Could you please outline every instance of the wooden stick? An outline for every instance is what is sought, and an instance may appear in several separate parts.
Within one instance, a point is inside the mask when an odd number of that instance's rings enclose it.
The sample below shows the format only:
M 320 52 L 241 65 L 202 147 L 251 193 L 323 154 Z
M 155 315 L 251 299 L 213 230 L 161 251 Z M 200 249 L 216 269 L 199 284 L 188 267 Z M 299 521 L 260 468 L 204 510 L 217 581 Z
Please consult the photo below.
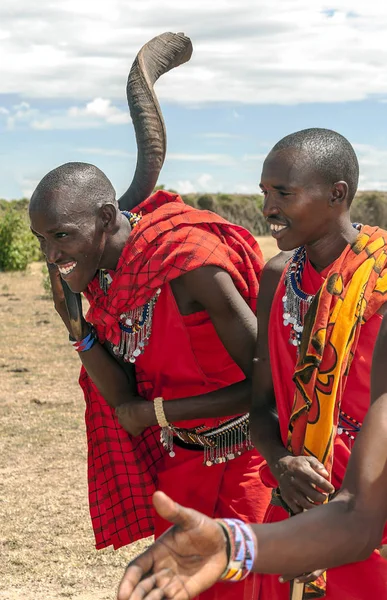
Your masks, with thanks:
M 66 282 L 60 277 L 65 298 L 66 306 L 70 322 L 72 334 L 76 339 L 81 340 L 82 338 L 82 306 L 81 297 L 79 293 L 72 292 Z
M 291 586 L 291 591 L 290 600 L 303 600 L 305 585 L 304 583 L 297 582 L 293 579 Z

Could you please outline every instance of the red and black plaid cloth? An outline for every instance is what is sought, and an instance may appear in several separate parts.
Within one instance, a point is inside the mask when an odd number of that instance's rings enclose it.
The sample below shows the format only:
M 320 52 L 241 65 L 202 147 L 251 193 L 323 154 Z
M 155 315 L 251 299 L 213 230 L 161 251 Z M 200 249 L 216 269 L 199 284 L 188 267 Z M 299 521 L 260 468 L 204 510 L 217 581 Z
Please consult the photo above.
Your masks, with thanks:
M 263 265 L 262 254 L 254 237 L 246 229 L 229 223 L 214 213 L 194 209 L 184 204 L 180 197 L 160 190 L 136 209 L 144 216 L 131 233 L 115 271 L 111 271 L 112 281 L 106 296 L 100 288 L 97 276 L 89 286 L 86 295 L 91 304 L 86 319 L 94 324 L 101 342 L 107 340 L 115 345 L 120 339 L 119 317 L 124 312 L 143 305 L 155 295 L 157 289 L 184 273 L 206 265 L 218 266 L 230 274 L 237 288 L 254 312 L 258 293 L 258 281 Z M 159 428 L 150 428 L 137 438 L 133 438 L 120 427 L 112 410 L 106 403 L 83 368 L 80 379 L 86 402 L 86 423 L 89 449 L 88 472 L 90 508 L 97 549 L 112 544 L 115 549 L 153 533 L 153 510 L 151 499 L 157 483 L 157 462 L 164 452 L 159 441 Z M 163 340 L 163 352 L 168 351 Z

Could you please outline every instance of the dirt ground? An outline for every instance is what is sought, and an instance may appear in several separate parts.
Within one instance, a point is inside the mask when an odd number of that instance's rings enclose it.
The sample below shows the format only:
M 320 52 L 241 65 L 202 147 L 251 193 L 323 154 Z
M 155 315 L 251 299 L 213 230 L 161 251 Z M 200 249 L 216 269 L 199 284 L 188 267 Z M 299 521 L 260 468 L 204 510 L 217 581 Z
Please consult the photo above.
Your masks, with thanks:
M 84 429 L 84 403 L 78 384 L 79 360 L 69 343 L 64 327 L 54 311 L 50 300 L 43 296 L 41 264 L 35 263 L 24 273 L 0 273 L 0 569 L 0 600 L 7 600 L 107 600 L 114 599 L 117 585 L 127 561 L 145 548 L 151 540 L 147 539 L 115 552 L 111 550 L 96 551 L 88 512 L 86 474 L 86 443 Z M 276 252 L 272 238 L 259 238 L 266 259 Z

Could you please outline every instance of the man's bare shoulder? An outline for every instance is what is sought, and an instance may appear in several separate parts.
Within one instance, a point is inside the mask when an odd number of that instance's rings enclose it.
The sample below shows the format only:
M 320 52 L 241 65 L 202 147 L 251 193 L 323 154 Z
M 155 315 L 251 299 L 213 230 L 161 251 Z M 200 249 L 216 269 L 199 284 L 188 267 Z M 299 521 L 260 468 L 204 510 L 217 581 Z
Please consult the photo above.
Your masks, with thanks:
M 292 254 L 291 252 L 280 252 L 280 253 L 271 258 L 265 265 L 261 275 L 260 284 L 259 300 L 258 301 L 260 307 L 264 310 L 269 310 L 276 290 L 282 274 Z
M 264 270 L 271 272 L 276 272 L 282 274 L 285 267 L 292 256 L 293 252 L 285 252 L 281 251 L 271 258 L 265 265 Z

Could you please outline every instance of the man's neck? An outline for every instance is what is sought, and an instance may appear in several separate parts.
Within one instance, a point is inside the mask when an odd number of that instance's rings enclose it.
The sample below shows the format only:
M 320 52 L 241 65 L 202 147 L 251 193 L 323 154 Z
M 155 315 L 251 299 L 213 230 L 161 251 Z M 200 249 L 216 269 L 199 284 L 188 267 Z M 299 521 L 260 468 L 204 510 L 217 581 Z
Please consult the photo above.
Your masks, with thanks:
M 358 234 L 358 232 L 349 221 L 337 230 L 333 231 L 316 242 L 306 246 L 306 250 L 308 258 L 314 267 L 318 272 L 322 271 L 336 260 L 342 253 L 348 244 L 353 244 Z

